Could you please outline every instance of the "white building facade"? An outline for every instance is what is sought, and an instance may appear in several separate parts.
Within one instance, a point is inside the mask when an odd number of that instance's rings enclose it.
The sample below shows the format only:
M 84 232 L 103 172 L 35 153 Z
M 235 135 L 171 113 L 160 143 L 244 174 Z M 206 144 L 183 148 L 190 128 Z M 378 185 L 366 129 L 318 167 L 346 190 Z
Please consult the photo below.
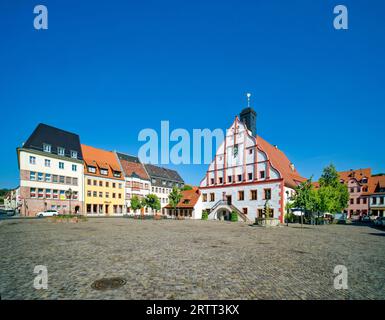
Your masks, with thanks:
M 256 113 L 253 109 L 247 108 L 241 112 L 241 121 L 237 116 L 231 126 L 227 131 L 225 139 L 218 149 L 214 158 L 200 184 L 200 188 L 202 199 L 202 208 L 209 211 L 209 219 L 229 219 L 232 211 L 236 212 L 242 220 L 254 222 L 256 218 L 269 217 L 278 223 L 283 221 L 285 206 L 294 191 L 295 186 L 305 180 L 298 173 L 293 165 L 278 147 L 272 146 L 248 128 L 247 124 L 255 130 Z

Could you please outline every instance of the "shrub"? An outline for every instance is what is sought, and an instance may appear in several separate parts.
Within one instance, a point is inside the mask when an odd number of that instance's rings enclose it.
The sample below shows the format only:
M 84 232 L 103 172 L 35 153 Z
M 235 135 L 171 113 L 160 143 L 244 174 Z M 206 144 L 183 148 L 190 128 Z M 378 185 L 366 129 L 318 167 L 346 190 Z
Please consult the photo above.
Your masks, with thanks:
M 233 222 L 237 222 L 238 220 L 238 214 L 234 211 L 232 211 L 231 214 L 231 221 Z
M 207 211 L 208 210 L 204 210 L 202 213 L 202 220 L 208 220 L 208 215 L 209 215 Z

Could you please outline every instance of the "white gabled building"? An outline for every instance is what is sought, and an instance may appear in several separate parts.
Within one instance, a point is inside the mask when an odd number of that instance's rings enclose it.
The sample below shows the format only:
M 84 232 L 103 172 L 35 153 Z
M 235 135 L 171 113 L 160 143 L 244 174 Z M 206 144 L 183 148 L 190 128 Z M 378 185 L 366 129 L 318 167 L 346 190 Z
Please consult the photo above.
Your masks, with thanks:
M 287 199 L 294 193 L 294 188 L 306 178 L 301 177 L 293 165 L 282 151 L 255 134 L 256 128 L 256 112 L 250 107 L 241 111 L 240 118 L 236 117 L 231 127 L 227 130 L 225 139 L 219 148 L 203 179 L 200 184 L 200 188 L 202 199 L 202 208 L 209 211 L 209 219 L 229 219 L 232 211 L 236 211 L 242 220 L 255 222 L 255 218 L 261 218 L 265 216 L 266 208 L 270 208 L 271 217 L 278 223 L 283 221 Z

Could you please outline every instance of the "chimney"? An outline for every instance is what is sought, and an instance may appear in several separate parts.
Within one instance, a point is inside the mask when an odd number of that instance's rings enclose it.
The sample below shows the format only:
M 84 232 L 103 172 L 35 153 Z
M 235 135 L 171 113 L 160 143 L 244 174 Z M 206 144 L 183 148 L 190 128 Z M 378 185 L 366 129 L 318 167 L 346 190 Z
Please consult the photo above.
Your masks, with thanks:
M 240 114 L 240 121 L 243 122 L 252 133 L 253 136 L 256 136 L 256 119 L 257 115 L 253 108 L 249 107 L 243 109 Z

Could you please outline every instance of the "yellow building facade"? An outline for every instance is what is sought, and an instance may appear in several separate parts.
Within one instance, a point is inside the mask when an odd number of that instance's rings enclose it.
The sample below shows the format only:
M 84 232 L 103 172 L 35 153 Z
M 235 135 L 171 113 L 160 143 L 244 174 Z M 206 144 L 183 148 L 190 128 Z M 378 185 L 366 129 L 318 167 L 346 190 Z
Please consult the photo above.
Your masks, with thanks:
M 86 214 L 108 215 L 121 214 L 124 212 L 125 198 L 124 189 L 125 191 L 124 178 L 120 165 L 114 153 L 100 149 L 84 145 L 82 145 L 82 150 L 84 161 L 84 187 L 85 191 L 84 206 Z

